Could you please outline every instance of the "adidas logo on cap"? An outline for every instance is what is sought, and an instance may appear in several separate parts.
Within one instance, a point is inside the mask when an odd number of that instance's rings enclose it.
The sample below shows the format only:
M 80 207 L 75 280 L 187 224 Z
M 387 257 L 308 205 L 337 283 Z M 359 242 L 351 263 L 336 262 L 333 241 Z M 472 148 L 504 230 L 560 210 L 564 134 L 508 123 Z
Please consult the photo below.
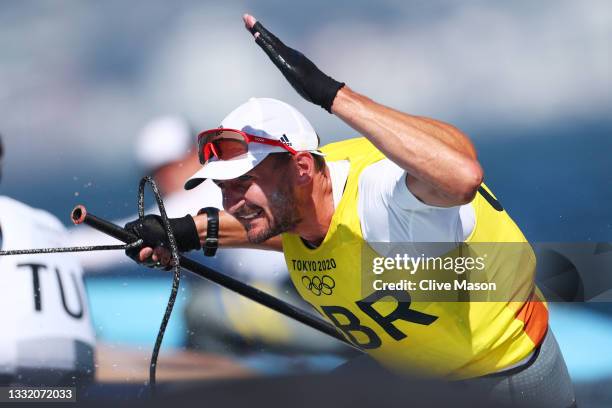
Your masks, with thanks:
M 283 134 L 280 139 L 280 141 L 284 144 L 288 146 L 292 146 L 292 144 L 289 140 L 285 134 Z

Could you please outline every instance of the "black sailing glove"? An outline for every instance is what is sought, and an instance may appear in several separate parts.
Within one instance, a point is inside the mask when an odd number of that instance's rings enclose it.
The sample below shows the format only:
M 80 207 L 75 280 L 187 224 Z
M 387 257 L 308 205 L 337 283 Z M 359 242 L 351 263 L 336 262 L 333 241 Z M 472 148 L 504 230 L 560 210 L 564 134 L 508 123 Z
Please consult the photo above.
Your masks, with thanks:
M 142 246 L 137 248 L 131 248 L 126 250 L 126 255 L 139 263 L 139 253 L 141 248 L 146 247 L 156 248 L 161 246 L 170 249 L 170 245 L 168 239 L 163 223 L 162 218 L 158 215 L 146 215 L 142 220 L 140 219 L 130 222 L 125 225 L 125 229 L 139 238 L 143 240 Z M 185 252 L 201 248 L 198 232 L 193 219 L 189 214 L 181 218 L 170 218 L 169 222 L 173 232 L 179 252 Z M 153 266 L 153 262 L 143 262 L 148 266 Z
M 318 69 L 314 63 L 298 51 L 287 46 L 274 35 L 264 28 L 261 23 L 256 22 L 250 30 L 253 35 L 260 33 L 256 38 L 256 43 L 262 48 L 292 86 L 300 95 L 308 101 L 318 105 L 331 113 L 331 107 L 338 91 L 346 84 L 339 82 L 328 76 Z

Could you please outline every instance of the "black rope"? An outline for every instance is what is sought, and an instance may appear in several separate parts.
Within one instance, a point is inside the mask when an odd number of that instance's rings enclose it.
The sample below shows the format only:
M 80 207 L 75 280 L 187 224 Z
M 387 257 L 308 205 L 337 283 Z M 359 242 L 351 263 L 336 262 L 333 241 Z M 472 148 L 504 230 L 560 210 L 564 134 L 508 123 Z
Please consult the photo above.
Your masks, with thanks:
M 138 211 L 140 220 L 144 218 L 144 188 L 147 183 L 150 184 L 155 196 L 170 246 L 172 257 L 171 267 L 174 272 L 172 288 L 168 302 L 158 333 L 152 354 L 149 373 L 149 383 L 151 392 L 151 396 L 155 396 L 156 390 L 156 368 L 159 353 L 167 325 L 171 316 L 178 292 L 180 281 L 180 268 L 179 253 L 175 238 L 167 216 L 161 195 L 155 182 L 150 176 L 142 177 L 139 185 L 138 202 Z
M 78 252 L 82 252 L 104 250 L 125 250 L 142 245 L 142 240 L 138 240 L 130 244 L 112 245 L 90 246 L 64 247 L 50 248 L 23 249 L 13 250 L 4 250 L 0 251 L 0 256 L 24 255 L 29 254 L 44 254 L 55 253 Z
M 168 239 L 172 256 L 171 267 L 174 271 L 172 290 L 168 302 L 158 333 L 152 354 L 149 373 L 150 380 L 149 380 L 151 395 L 154 396 L 156 389 L 156 368 L 159 353 L 165 332 L 177 297 L 180 281 L 180 266 L 179 253 L 175 238 L 172 230 L 169 221 L 160 192 L 155 182 L 149 175 L 141 179 L 139 184 L 138 201 L 138 214 L 141 221 L 144 217 L 144 188 L 147 183 L 150 184 L 156 199 L 163 223 Z M 6 250 L 0 251 L 0 256 L 35 254 L 41 254 L 94 251 L 103 250 L 125 250 L 141 246 L 143 242 L 142 238 L 129 244 L 113 245 L 87 246 L 67 247 L 24 249 Z

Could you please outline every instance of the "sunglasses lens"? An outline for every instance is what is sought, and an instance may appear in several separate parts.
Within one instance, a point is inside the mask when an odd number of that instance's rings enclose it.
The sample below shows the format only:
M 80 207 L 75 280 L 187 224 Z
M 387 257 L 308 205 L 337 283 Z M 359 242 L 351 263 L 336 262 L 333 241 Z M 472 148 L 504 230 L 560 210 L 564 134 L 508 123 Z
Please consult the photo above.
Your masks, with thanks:
M 217 157 L 221 160 L 230 160 L 239 156 L 246 154 L 248 150 L 247 143 L 242 139 L 240 140 L 223 138 L 225 139 L 219 139 L 212 142 L 216 152 Z
M 198 139 L 199 153 L 200 164 L 204 165 L 215 156 L 220 160 L 230 160 L 248 152 L 248 145 L 244 139 L 243 135 L 237 132 L 226 130 L 222 131 L 214 130 L 201 133 Z

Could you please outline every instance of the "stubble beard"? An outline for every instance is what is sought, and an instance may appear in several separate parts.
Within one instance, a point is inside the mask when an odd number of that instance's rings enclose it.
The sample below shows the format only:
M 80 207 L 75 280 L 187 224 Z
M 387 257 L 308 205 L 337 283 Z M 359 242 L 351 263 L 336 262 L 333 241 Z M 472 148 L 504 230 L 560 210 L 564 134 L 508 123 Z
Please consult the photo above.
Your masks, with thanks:
M 292 185 L 287 185 L 285 189 L 277 191 L 270 196 L 269 203 L 271 218 L 265 215 L 268 225 L 264 229 L 257 231 L 246 225 L 247 237 L 250 243 L 259 244 L 264 242 L 271 238 L 280 234 L 291 230 L 295 228 L 299 221 L 299 214 L 293 191 Z

